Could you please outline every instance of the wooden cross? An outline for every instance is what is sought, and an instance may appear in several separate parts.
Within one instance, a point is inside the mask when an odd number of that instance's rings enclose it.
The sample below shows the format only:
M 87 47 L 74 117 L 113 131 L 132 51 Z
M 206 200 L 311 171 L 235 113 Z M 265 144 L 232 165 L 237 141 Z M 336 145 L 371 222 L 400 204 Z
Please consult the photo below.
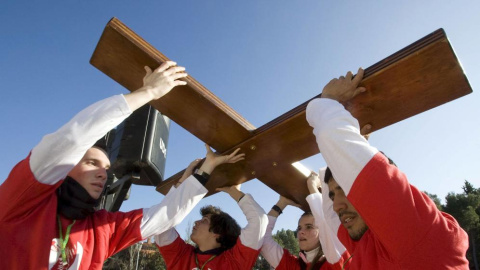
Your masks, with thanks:
M 215 188 L 245 182 L 256 178 L 280 194 L 293 200 L 308 209 L 305 198 L 308 194 L 305 176 L 291 164 L 319 153 L 312 128 L 307 124 L 305 110 L 309 100 L 257 129 L 192 77 L 187 76 L 187 86 L 179 86 L 162 98 L 149 104 L 222 154 L 228 153 L 239 147 L 246 153 L 246 160 L 233 164 L 225 164 L 218 167 L 211 176 L 207 186 L 209 192 L 207 196 L 215 193 Z M 372 125 L 372 132 L 470 93 L 472 90 L 442 28 L 425 37 L 366 69 L 361 85 L 367 88 L 367 92 L 352 99 L 345 106 L 359 122 L 361 127 L 368 123 Z M 142 79 L 145 73 L 144 66 L 148 66 L 153 69 L 169 59 L 114 17 L 106 26 L 90 62 L 94 66 L 131 91 L 134 91 L 142 86 Z M 165 195 L 172 184 L 181 177 L 183 170 L 162 182 L 156 189 Z

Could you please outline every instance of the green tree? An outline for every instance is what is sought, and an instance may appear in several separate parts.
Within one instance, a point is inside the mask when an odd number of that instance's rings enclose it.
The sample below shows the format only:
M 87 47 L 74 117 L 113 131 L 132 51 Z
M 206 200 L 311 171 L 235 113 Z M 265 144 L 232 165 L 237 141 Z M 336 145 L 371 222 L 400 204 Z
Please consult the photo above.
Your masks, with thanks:
M 424 193 L 430 197 L 437 207 L 440 211 L 443 211 L 443 207 L 440 200 L 437 195 L 428 193 L 429 192 L 424 191 Z
M 136 269 L 141 270 L 145 269 L 166 270 L 166 265 L 164 261 L 155 244 L 151 244 L 147 242 L 139 242 L 117 253 L 111 257 L 106 260 L 103 266 L 102 270 L 129 270 Z M 141 250 L 139 248 L 141 244 Z
M 298 254 L 300 250 L 299 249 L 298 243 L 295 232 L 291 230 L 287 230 L 281 229 L 274 235 L 273 236 L 274 240 L 276 240 L 280 245 L 286 249 L 292 254 Z
M 153 253 L 144 253 L 144 254 L 140 262 L 140 265 L 138 269 L 145 269 L 145 270 L 149 269 L 162 270 L 167 270 L 166 265 L 164 260 L 160 253 L 157 251 Z
M 109 258 L 105 261 L 102 269 L 105 270 L 127 270 L 128 268 L 128 264 L 130 257 L 128 249 L 125 249 L 115 254 Z
M 480 188 L 474 188 L 472 184 L 467 181 L 466 180 L 463 189 L 464 193 L 460 194 L 450 193 L 446 196 L 446 203 L 443 208 L 445 212 L 450 214 L 458 221 L 460 225 L 469 235 L 469 248 L 467 252 L 467 257 L 473 269 L 479 269 L 479 263 L 478 258 L 480 258 Z
M 292 254 L 297 254 L 299 253 L 299 249 L 298 242 L 296 238 L 295 232 L 291 230 L 286 230 L 282 229 L 278 231 L 273 235 L 273 239 L 281 246 L 286 249 Z M 253 269 L 258 270 L 270 270 L 271 268 L 269 264 L 265 259 L 264 257 L 260 255 L 257 260 L 253 268 Z

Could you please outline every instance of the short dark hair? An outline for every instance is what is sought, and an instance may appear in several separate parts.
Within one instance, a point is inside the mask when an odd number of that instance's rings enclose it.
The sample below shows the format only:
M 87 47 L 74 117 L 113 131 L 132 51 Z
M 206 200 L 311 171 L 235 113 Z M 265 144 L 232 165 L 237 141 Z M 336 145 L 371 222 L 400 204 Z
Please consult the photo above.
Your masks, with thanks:
M 332 173 L 329 167 L 327 167 L 325 173 L 324 177 L 324 181 L 327 185 L 329 183 L 330 179 L 334 178 L 333 177 Z M 380 153 L 381 153 L 388 159 L 389 163 L 390 164 L 395 166 L 396 168 L 397 166 L 392 159 L 389 158 L 384 152 L 380 151 Z
M 305 216 L 313 216 L 313 213 L 311 211 L 307 211 L 303 213 L 300 218 L 301 218 Z
M 104 137 L 100 138 L 92 147 L 98 148 L 102 150 L 106 153 L 108 153 L 107 139 L 105 135 Z M 107 155 L 108 157 L 108 154 Z
M 209 231 L 221 235 L 215 240 L 220 244 L 222 249 L 226 250 L 232 248 L 236 244 L 238 237 L 241 233 L 241 229 L 237 222 L 231 216 L 224 212 L 220 208 L 210 205 L 201 208 L 200 212 L 202 216 L 210 215 L 210 224 Z
M 382 153 L 388 160 L 390 165 L 395 165 L 393 166 L 398 167 L 393 160 L 388 157 L 384 152 L 380 151 L 380 153 Z
M 328 184 L 330 180 L 333 176 L 331 171 L 329 167 L 327 167 L 325 173 L 324 177 L 324 181 L 327 185 Z

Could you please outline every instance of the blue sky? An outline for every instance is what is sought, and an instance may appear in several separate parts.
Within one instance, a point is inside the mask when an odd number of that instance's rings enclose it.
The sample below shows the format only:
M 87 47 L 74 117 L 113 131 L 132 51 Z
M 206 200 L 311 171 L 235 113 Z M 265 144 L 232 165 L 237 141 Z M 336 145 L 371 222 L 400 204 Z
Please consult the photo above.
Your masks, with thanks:
M 87 105 L 106 97 L 127 91 L 88 63 L 106 23 L 114 15 L 164 54 L 187 68 L 187 72 L 257 127 L 262 125 L 318 94 L 329 80 L 359 67 L 367 67 L 439 28 L 444 28 L 471 84 L 474 93 L 376 132 L 370 138 L 370 142 L 391 157 L 417 187 L 443 198 L 449 192 L 460 192 L 465 179 L 480 187 L 480 170 L 478 154 L 480 150 L 479 104 L 480 40 L 477 29 L 480 24 L 480 1 L 390 1 L 380 4 L 376 1 L 191 1 L 48 1 L 3 1 L 0 5 L 0 81 L 3 89 L 0 110 L 0 148 L 3 154 L 0 164 L 0 183 L 4 181 L 12 167 L 27 155 L 31 148 L 46 134 L 54 131 Z M 204 156 L 203 143 L 178 126 L 172 124 L 168 149 L 166 175 L 170 176 L 182 169 L 192 160 Z M 134 186 L 130 198 L 121 208 L 125 211 L 159 203 L 163 196 L 150 187 Z M 252 194 L 267 211 L 279 199 L 276 194 L 256 179 L 242 185 L 244 191 Z M 220 205 L 244 226 L 246 222 L 237 205 L 224 193 L 201 200 L 200 206 L 208 204 Z M 277 223 L 277 228 L 294 229 L 301 211 L 288 207 Z M 305 166 L 315 170 L 326 165 L 319 154 L 304 161 Z M 198 206 L 177 229 L 184 236 L 187 225 L 199 217 Z

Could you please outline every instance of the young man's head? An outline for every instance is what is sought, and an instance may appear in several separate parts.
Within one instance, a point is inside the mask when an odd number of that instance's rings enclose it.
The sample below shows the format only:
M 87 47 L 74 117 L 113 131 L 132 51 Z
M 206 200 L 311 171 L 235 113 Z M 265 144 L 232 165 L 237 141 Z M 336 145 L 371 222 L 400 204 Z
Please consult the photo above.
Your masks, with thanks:
M 325 173 L 324 182 L 328 184 L 329 190 L 329 196 L 333 203 L 333 209 L 338 215 L 342 224 L 347 230 L 351 238 L 355 240 L 359 240 L 368 229 L 368 227 L 362 217 L 358 213 L 351 203 L 348 200 L 342 188 L 338 184 L 333 177 L 331 170 L 327 167 Z M 380 151 L 388 160 L 390 165 L 397 167 L 393 160 Z
M 236 221 L 229 215 L 218 208 L 210 205 L 204 207 L 200 210 L 202 217 L 202 219 L 195 222 L 190 238 L 198 247 L 202 251 L 209 250 L 215 248 L 221 248 L 226 250 L 234 246 L 241 231 L 240 227 Z
M 106 153 L 102 148 L 94 146 L 88 150 L 78 164 L 69 172 L 68 176 L 78 182 L 88 193 L 94 200 L 98 199 L 101 195 L 103 191 L 105 184 L 107 180 L 107 171 L 110 167 L 110 161 Z
M 343 190 L 334 179 L 332 174 L 329 168 L 326 169 L 324 181 L 328 185 L 329 189 L 329 196 L 333 203 L 333 210 L 337 213 L 342 224 L 347 230 L 351 238 L 355 240 L 359 240 L 368 229 L 368 227 L 362 217 L 358 213 L 356 209 L 353 206 L 348 200 Z

